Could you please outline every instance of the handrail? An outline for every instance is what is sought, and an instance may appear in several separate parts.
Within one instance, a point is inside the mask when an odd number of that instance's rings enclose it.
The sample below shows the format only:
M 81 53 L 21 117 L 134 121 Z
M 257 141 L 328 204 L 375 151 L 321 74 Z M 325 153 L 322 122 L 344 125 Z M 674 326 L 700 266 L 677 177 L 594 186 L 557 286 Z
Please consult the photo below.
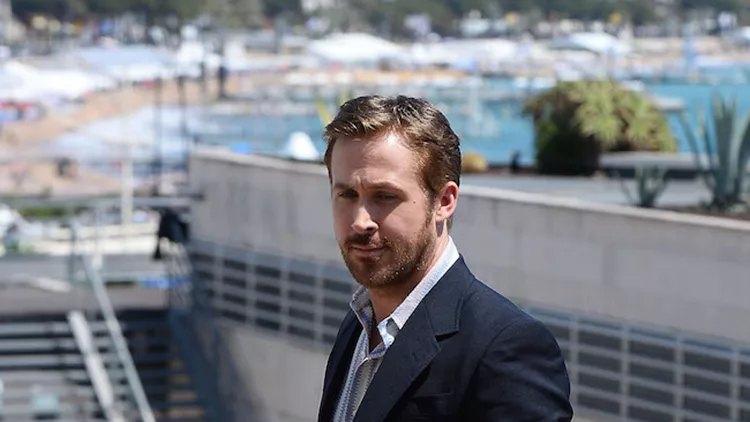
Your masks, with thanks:
M 168 298 L 170 307 L 180 309 L 189 309 L 192 305 L 190 292 L 192 285 L 189 278 L 192 273 L 192 268 L 184 248 L 181 244 L 172 243 L 167 262 L 167 276 L 174 281 L 187 277 L 187 283 L 180 283 L 175 286 L 170 286 Z
M 97 399 L 103 410 L 108 422 L 125 422 L 125 419 L 120 409 L 116 408 L 112 384 L 107 374 L 99 352 L 94 342 L 90 326 L 83 315 L 82 311 L 70 311 L 67 316 L 70 327 L 74 335 L 75 340 L 84 358 L 85 366 L 91 380 Z
M 122 364 L 126 377 L 128 383 L 133 393 L 137 408 L 142 422 L 155 422 L 155 418 L 142 385 L 134 363 L 112 304 L 107 293 L 106 288 L 102 279 L 98 272 L 93 267 L 90 257 L 86 256 L 81 257 L 85 274 L 91 283 L 94 294 L 104 318 L 105 324 L 114 344 L 116 353 L 118 358 Z
M 220 328 L 218 319 L 211 307 L 204 303 L 196 302 L 201 299 L 191 294 L 192 282 L 189 277 L 188 283 L 181 283 L 171 288 L 169 294 L 170 308 L 185 311 L 192 329 L 195 333 L 194 320 L 197 316 L 196 312 L 200 312 L 200 320 L 207 325 L 211 344 L 210 350 L 203 350 L 203 343 L 199 352 L 211 363 L 208 368 L 213 386 L 215 404 L 219 413 L 219 420 L 223 422 L 235 422 L 251 420 L 250 412 L 252 409 L 249 403 L 249 396 L 241 379 L 233 357 L 232 351 Z M 193 275 L 190 260 L 183 246 L 179 244 L 172 244 L 168 270 L 175 278 Z

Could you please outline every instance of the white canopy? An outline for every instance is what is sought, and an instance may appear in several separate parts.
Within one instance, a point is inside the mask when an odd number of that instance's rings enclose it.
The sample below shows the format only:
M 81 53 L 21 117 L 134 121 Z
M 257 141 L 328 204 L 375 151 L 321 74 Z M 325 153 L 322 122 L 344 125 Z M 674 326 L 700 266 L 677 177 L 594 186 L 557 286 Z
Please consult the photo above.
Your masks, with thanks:
M 550 48 L 561 49 L 583 50 L 602 55 L 627 55 L 632 51 L 631 46 L 610 34 L 602 32 L 582 32 L 569 35 L 552 41 Z
M 334 34 L 322 39 L 311 42 L 308 46 L 307 52 L 326 61 L 344 63 L 361 63 L 365 62 L 372 63 L 387 59 L 404 59 L 406 56 L 406 52 L 401 46 L 383 39 L 368 34 L 360 33 L 347 33 L 345 34 Z
M 40 101 L 52 98 L 57 98 L 67 100 L 75 100 L 84 96 L 91 92 L 113 86 L 114 82 L 99 75 L 81 70 L 71 69 L 42 69 L 15 61 L 8 61 L 0 67 L 1 80 L 0 85 L 0 99 L 23 101 Z

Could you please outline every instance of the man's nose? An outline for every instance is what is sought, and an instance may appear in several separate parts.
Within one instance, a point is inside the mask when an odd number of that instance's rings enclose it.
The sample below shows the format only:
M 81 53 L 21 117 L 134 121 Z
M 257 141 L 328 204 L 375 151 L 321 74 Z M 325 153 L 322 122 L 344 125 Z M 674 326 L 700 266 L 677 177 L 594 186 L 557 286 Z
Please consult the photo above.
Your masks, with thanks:
M 368 210 L 366 206 L 361 205 L 357 208 L 354 221 L 352 225 L 352 229 L 357 233 L 364 233 L 373 232 L 378 228 L 377 223 L 373 219 L 371 214 Z

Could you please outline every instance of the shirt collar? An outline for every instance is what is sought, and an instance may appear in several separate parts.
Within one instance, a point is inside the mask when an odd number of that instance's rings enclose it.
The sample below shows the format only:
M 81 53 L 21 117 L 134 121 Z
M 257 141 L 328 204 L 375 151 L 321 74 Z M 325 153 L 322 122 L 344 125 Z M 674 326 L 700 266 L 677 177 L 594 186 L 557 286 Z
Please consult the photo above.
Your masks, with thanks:
M 396 335 L 403 327 L 411 315 L 424 298 L 460 257 L 452 238 L 450 236 L 447 246 L 436 263 L 400 305 L 396 308 L 392 314 L 379 323 L 377 327 L 386 349 L 393 343 Z M 366 288 L 362 285 L 354 294 L 350 306 L 359 320 L 368 336 L 375 317 L 371 302 Z

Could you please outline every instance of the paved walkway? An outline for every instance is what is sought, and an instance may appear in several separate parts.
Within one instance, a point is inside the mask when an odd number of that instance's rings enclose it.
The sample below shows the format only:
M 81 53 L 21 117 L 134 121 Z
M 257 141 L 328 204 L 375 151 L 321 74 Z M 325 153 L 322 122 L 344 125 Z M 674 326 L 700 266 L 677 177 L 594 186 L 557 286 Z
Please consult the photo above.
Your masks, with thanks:
M 30 278 L 65 279 L 68 273 L 69 258 L 65 256 L 31 255 L 10 256 L 6 255 L 0 258 L 0 285 L 6 283 Z M 102 268 L 105 274 L 140 276 L 156 276 L 165 274 L 165 263 L 160 261 L 153 261 L 151 257 L 151 250 L 149 253 L 133 254 L 108 254 L 103 256 Z
M 463 175 L 462 184 L 483 186 L 534 193 L 577 198 L 583 200 L 595 202 L 615 204 L 629 204 L 629 199 L 623 191 L 620 180 L 601 177 L 589 178 L 494 175 Z M 674 206 L 697 205 L 710 199 L 710 193 L 700 180 L 691 181 L 675 180 L 670 183 L 658 202 L 659 206 Z M 633 179 L 625 182 L 632 195 L 637 198 L 637 190 Z

